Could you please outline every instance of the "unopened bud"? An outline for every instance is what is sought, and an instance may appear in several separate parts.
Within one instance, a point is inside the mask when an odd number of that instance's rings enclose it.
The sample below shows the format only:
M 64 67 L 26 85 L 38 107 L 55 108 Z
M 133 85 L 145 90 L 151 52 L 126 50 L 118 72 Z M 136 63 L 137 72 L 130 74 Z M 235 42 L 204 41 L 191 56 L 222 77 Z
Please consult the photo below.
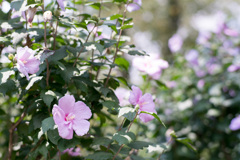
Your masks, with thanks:
M 43 15 L 44 21 L 46 22 L 51 20 L 52 18 L 52 12 L 50 11 L 45 11 Z
M 30 6 L 26 12 L 27 12 L 27 20 L 30 27 L 32 27 L 32 22 L 36 13 L 37 9 L 38 8 L 32 7 L 34 8 L 31 7 Z
M 59 10 L 55 10 L 54 13 L 55 16 L 58 17 L 60 16 L 60 11 Z
M 103 25 L 104 21 L 102 20 L 100 20 L 97 25 L 99 26 Z
M 95 15 L 94 15 L 90 18 L 93 18 L 91 19 L 97 22 L 99 22 L 99 18 Z
M 14 55 L 13 54 L 9 54 L 8 57 L 9 60 L 12 61 L 14 60 Z

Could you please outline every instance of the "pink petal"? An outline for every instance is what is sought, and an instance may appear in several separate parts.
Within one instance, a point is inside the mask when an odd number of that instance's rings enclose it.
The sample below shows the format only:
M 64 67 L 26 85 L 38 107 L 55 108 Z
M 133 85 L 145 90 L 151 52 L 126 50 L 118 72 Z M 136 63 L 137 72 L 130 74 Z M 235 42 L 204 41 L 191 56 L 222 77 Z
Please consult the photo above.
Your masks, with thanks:
M 59 125 L 58 123 L 58 128 L 59 136 L 60 136 L 65 139 L 72 139 L 73 137 L 73 128 L 69 127 L 69 124 L 61 123 Z
M 38 73 L 40 62 L 38 59 L 34 58 L 30 59 L 29 59 L 25 65 L 26 68 L 28 68 L 28 73 L 33 74 L 35 74 L 37 71 Z
M 86 134 L 89 130 L 90 126 L 90 122 L 86 120 L 81 120 L 75 119 L 73 122 L 73 128 L 76 133 L 78 136 L 82 136 Z
M 144 111 L 146 110 L 153 109 L 155 108 L 155 105 L 152 98 L 152 95 L 148 93 L 145 94 L 141 97 L 139 101 L 140 109 Z
M 57 0 L 58 3 L 61 9 L 61 10 L 65 11 L 64 2 L 64 0 Z
M 75 119 L 81 120 L 88 119 L 92 116 L 92 113 L 89 107 L 87 106 L 86 105 L 86 104 L 81 101 L 79 101 L 75 103 L 73 110 L 74 116 L 75 114 Z
M 67 95 L 63 96 L 62 98 L 60 98 L 58 103 L 59 107 L 63 110 L 65 114 L 67 114 L 71 113 L 74 107 L 75 102 L 75 98 L 71 95 Z
M 145 123 L 150 121 L 155 118 L 151 115 L 145 113 L 141 113 L 139 116 L 140 120 Z M 157 113 L 155 109 L 147 108 L 149 109 L 145 109 L 144 111 L 149 112 Z
M 65 122 L 65 114 L 63 110 L 58 106 L 55 104 L 52 110 L 53 118 L 56 125 L 58 125 Z
M 132 91 L 130 93 L 129 102 L 133 105 L 139 104 L 138 103 L 138 102 L 141 96 L 142 96 L 142 92 L 138 87 L 134 86 L 132 86 Z

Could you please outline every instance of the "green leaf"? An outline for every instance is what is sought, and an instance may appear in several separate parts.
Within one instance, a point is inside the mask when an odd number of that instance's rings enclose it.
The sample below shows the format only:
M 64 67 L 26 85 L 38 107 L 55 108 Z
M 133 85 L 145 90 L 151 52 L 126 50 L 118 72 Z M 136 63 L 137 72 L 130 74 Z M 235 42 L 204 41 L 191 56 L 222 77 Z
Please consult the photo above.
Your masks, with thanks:
M 23 0 L 14 0 L 16 1 L 12 1 L 11 4 L 11 9 L 14 9 L 15 11 L 19 11 L 21 7 L 25 6 L 27 4 L 23 2 L 25 1 Z
M 115 133 L 112 138 L 112 140 L 118 141 L 116 142 L 120 145 L 124 144 L 128 144 L 135 140 L 135 138 L 136 138 L 134 133 L 133 132 L 129 132 L 125 133 L 124 131 L 120 131 L 116 133 Z
M 38 152 L 43 155 L 45 159 L 47 159 L 48 151 L 46 144 L 47 143 L 42 143 L 38 148 Z
M 144 51 L 138 50 L 131 50 L 127 53 L 130 55 L 136 55 L 143 56 L 147 55 Z
M 113 154 L 108 152 L 96 152 L 92 154 L 87 156 L 86 159 L 87 160 L 108 160 L 113 158 Z
M 91 49 L 96 50 L 97 49 L 102 56 L 103 49 L 104 51 L 104 46 L 100 45 L 102 44 L 92 42 L 88 42 L 84 44 L 85 48 L 88 50 L 93 50 Z
M 54 54 L 50 56 L 49 55 L 48 61 L 50 62 L 54 61 L 58 61 L 64 58 L 68 55 L 67 48 L 66 46 L 62 46 L 60 49 L 56 50 Z
M 7 82 L 0 85 L 0 93 L 3 93 L 5 96 L 5 94 L 15 90 L 16 89 L 16 85 L 14 81 L 12 80 L 8 80 Z
M 60 151 L 64 151 L 66 149 L 75 147 L 76 145 L 80 143 L 79 139 L 78 139 L 74 137 L 74 138 L 70 140 L 64 139 L 60 139 L 58 143 L 58 148 Z
M 120 82 L 130 88 L 130 87 L 127 81 L 124 77 L 116 77 Z
M 123 17 L 123 15 L 121 14 L 115 14 L 111 16 L 106 18 L 106 20 L 113 20 L 117 19 L 121 17 Z
M 136 117 L 136 112 L 134 108 L 128 107 L 122 107 L 124 108 L 120 108 L 119 112 L 118 117 L 122 116 L 126 118 L 130 121 L 134 120 L 135 115 Z
M 115 64 L 116 64 L 121 68 L 126 70 L 127 72 L 130 65 L 128 61 L 124 58 L 120 57 L 118 57 L 117 59 L 116 57 Z
M 31 78 L 29 83 L 28 84 L 26 88 L 26 90 L 29 90 L 34 84 L 35 83 L 39 81 L 44 77 L 42 76 L 35 76 L 37 77 L 33 77 Z
M 102 138 L 95 138 L 93 141 L 92 145 L 106 145 L 106 146 L 113 142 L 114 141 L 110 139 L 105 137 L 100 137 Z
M 133 27 L 133 23 L 131 24 L 125 24 L 122 26 L 121 27 L 122 30 L 132 28 Z
M 49 90 L 47 92 L 43 91 L 41 91 L 40 97 L 42 98 L 45 104 L 49 107 L 51 106 L 51 102 L 55 99 L 53 98 L 56 98 L 56 95 L 53 91 Z
M 150 112 L 142 111 L 139 113 L 145 113 L 151 115 L 155 118 L 166 128 L 166 126 L 165 125 L 157 115 L 156 113 Z
M 53 117 L 49 117 L 45 119 L 42 121 L 42 127 L 43 133 L 44 133 L 50 129 L 53 129 L 55 124 L 54 119 L 53 121 Z
M 158 85 L 160 87 L 164 89 L 168 89 L 168 87 L 162 82 L 158 80 L 156 80 L 156 82 Z
M 48 117 L 49 116 L 45 113 L 43 112 L 39 112 L 41 113 L 38 113 L 34 115 L 33 116 L 32 121 L 34 128 L 34 130 L 41 127 L 42 125 L 42 121 Z
M 142 141 L 133 141 L 135 142 L 131 142 L 131 143 L 127 145 L 131 148 L 138 149 L 142 149 L 149 146 L 150 145 L 154 144 L 153 143 Z
M 110 78 L 108 81 L 107 87 L 108 86 L 114 89 L 118 88 L 120 85 L 118 81 L 113 78 Z M 106 80 L 108 79 L 104 79 L 104 83 L 106 83 Z
M 57 145 L 60 138 L 61 140 L 61 137 L 60 137 L 57 129 L 53 129 L 55 130 L 48 130 L 47 133 L 48 138 L 53 144 Z
M 119 104 L 113 101 L 104 101 L 106 102 L 102 102 L 102 105 L 108 108 L 108 112 L 115 115 L 118 114 L 118 111 L 120 107 Z
M 197 149 L 191 144 L 191 140 L 187 138 L 176 138 L 175 140 L 183 144 L 190 149 L 195 152 L 197 152 Z

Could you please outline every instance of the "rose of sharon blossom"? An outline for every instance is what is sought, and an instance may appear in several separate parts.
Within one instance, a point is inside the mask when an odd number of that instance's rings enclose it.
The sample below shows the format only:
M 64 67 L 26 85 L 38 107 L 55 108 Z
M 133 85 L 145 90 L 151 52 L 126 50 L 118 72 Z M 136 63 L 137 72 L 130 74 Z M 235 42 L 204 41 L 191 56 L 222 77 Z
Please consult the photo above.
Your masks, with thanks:
M 240 115 L 236 117 L 231 120 L 231 124 L 230 124 L 229 128 L 234 131 L 237 130 L 239 130 L 240 128 Z
M 40 61 L 34 57 L 35 51 L 31 49 L 26 46 L 27 47 L 18 47 L 17 49 L 17 53 L 15 57 L 16 57 L 17 63 L 17 69 L 26 76 L 26 77 L 29 81 L 29 73 L 31 74 L 35 74 L 39 69 Z
M 167 61 L 160 59 L 153 55 L 149 56 L 151 57 L 137 57 L 133 59 L 133 66 L 137 68 L 139 71 L 147 73 L 150 76 L 154 79 L 159 79 L 161 75 L 163 69 L 169 68 L 168 67 L 169 65 Z
M 132 86 L 132 91 L 130 93 L 129 102 L 133 105 L 139 105 L 139 112 L 144 111 L 148 112 L 152 112 L 157 113 L 155 109 L 155 105 L 153 101 L 152 96 L 151 94 L 147 93 L 143 95 L 142 96 L 142 91 L 137 87 L 136 86 Z M 145 113 L 141 113 L 139 116 L 140 120 L 144 122 L 146 122 L 150 121 L 155 118 L 154 117 L 150 115 Z
M 73 130 L 75 131 L 78 136 L 82 136 L 88 132 L 90 126 L 90 122 L 86 120 L 89 119 L 92 115 L 91 111 L 87 105 L 81 101 L 79 101 L 75 102 L 75 98 L 70 95 L 66 95 L 58 100 L 58 105 L 55 104 L 52 111 L 53 117 L 55 123 L 58 127 L 58 131 L 60 136 L 65 139 L 72 139 L 73 137 Z
M 80 156 L 80 148 L 77 147 L 74 151 L 74 148 L 70 148 L 63 151 L 63 153 L 68 153 L 68 155 L 73 156 Z
M 29 7 L 27 11 L 26 10 L 27 16 L 27 20 L 30 27 L 32 27 L 32 22 L 36 13 L 37 9 L 38 8 L 33 7 L 35 8 Z
M 133 0 L 133 3 L 128 4 L 127 9 L 129 12 L 135 11 L 140 9 L 142 4 L 142 0 Z

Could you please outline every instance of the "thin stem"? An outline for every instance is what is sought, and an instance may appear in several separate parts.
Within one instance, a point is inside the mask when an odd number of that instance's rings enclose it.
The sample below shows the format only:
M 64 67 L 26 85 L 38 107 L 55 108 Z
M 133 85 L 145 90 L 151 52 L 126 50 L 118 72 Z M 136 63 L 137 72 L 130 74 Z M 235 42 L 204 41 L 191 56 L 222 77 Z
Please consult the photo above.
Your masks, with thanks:
M 115 62 L 116 56 L 117 58 L 117 54 L 119 50 L 118 46 L 119 48 L 119 44 L 122 33 L 122 31 L 124 30 L 120 29 L 118 40 L 116 44 L 116 48 L 115 53 L 114 55 L 112 64 L 116 63 Z M 126 14 L 128 5 L 129 5 L 129 0 L 127 2 L 127 4 L 124 11 L 123 16 L 123 20 L 121 26 L 123 26 L 125 21 Z M 107 79 L 104 86 L 106 87 L 108 83 L 112 69 L 114 67 L 110 66 L 110 69 L 107 76 Z
M 119 127 L 118 131 L 120 131 L 121 130 L 124 123 L 126 119 L 127 118 L 124 118 L 120 126 Z
M 25 110 L 21 115 L 18 121 L 14 124 L 12 126 L 9 130 L 9 139 L 8 154 L 8 160 L 11 160 L 13 145 L 13 134 L 15 129 L 20 123 L 24 118 L 26 114 L 27 108 Z
M 163 153 L 160 153 L 159 158 L 158 156 L 157 160 L 160 160 L 161 156 L 165 151 L 165 149 L 161 152 Z M 171 137 L 167 144 L 167 146 L 170 145 L 171 141 L 172 143 L 173 138 Z
M 36 147 L 34 147 L 28 152 L 30 153 L 36 150 L 39 145 L 41 144 L 44 139 L 43 135 L 40 140 L 39 140 L 35 146 Z M 23 159 L 28 159 L 28 155 L 29 155 L 28 153 L 27 156 Z
M 132 125 L 138 114 L 138 110 L 137 112 L 133 120 L 133 122 L 132 120 L 127 130 L 128 133 L 130 129 L 130 128 Z
M 53 48 L 54 51 L 56 48 L 56 38 L 58 25 L 58 20 L 56 23 L 56 27 L 54 35 Z
M 81 50 L 80 50 L 76 59 L 74 62 L 73 66 L 74 68 L 76 64 L 78 59 L 79 58 L 81 54 L 84 49 L 84 44 L 81 48 Z M 85 42 L 86 43 L 87 43 L 90 36 L 94 29 L 95 29 L 96 25 L 96 23 L 93 28 L 89 33 L 89 34 L 86 39 Z
M 122 144 L 119 149 L 118 151 L 114 156 L 112 160 L 114 160 L 120 152 L 124 145 L 125 144 Z

